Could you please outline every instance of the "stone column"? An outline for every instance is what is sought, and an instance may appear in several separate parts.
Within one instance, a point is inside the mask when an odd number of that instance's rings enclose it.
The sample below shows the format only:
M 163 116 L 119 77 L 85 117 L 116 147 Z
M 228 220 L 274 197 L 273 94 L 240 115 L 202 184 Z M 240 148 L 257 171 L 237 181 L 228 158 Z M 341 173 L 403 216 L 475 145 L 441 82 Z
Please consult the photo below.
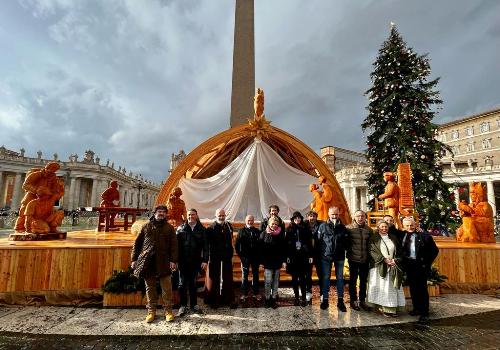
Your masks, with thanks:
M 350 202 L 352 206 L 351 209 L 352 214 L 354 214 L 355 211 L 359 209 L 357 205 L 356 194 L 356 187 L 353 186 L 355 185 L 350 185 L 352 186 L 350 189 Z
M 487 186 L 487 199 L 489 204 L 491 205 L 494 217 L 496 214 L 496 207 L 494 189 L 494 185 L 492 180 L 486 182 Z
M 5 193 L 3 182 L 4 178 L 3 177 L 3 173 L 4 172 L 0 171 L 0 209 L 4 207 L 5 206 L 4 199 L 4 191 Z
M 76 208 L 80 207 L 80 201 L 81 183 L 81 178 L 77 178 L 76 180 L 74 198 L 74 207 Z
M 94 178 L 92 181 L 92 186 L 91 195 L 90 206 L 95 207 L 99 206 L 98 195 L 99 180 Z
M 72 177 L 70 179 L 70 184 L 68 193 L 67 197 L 65 196 L 67 199 L 66 209 L 68 210 L 72 210 L 75 209 L 75 200 L 74 202 L 75 194 L 76 182 L 76 178 Z
M 254 32 L 254 0 L 236 0 L 235 7 L 235 16 L 234 37 L 233 60 L 232 90 L 231 105 L 230 128 L 247 123 L 247 118 L 251 118 L 254 114 L 253 107 L 253 99 L 255 92 L 255 67 Z
M 22 173 L 16 173 L 15 178 L 13 192 L 12 202 L 11 209 L 14 210 L 18 210 L 20 207 L 20 203 L 23 196 L 24 192 L 22 189 Z

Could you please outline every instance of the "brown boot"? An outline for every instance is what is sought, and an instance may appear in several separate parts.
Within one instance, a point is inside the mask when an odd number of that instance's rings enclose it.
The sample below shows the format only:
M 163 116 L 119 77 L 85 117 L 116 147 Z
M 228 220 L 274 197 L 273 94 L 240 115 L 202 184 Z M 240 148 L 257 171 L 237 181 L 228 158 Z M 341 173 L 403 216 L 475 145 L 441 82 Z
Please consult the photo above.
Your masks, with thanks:
M 156 313 L 156 309 L 148 309 L 148 313 L 145 320 L 146 323 L 152 323 L 155 319 Z

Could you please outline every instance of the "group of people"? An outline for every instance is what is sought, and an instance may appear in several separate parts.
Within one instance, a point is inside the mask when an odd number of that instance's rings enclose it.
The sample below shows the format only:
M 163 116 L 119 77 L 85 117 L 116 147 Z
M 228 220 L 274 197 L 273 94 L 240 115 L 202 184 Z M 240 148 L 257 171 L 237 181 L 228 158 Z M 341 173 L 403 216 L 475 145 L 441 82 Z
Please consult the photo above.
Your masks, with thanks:
M 377 223 L 377 231 L 373 231 L 366 222 L 366 213 L 360 210 L 355 212 L 353 223 L 344 226 L 339 217 L 339 207 L 329 207 L 327 222 L 318 221 L 315 211 L 308 212 L 305 221 L 300 212 L 293 213 L 288 228 L 280 217 L 278 205 L 270 205 L 268 217 L 262 220 L 260 229 L 254 226 L 254 216 L 246 215 L 245 226 L 239 230 L 233 247 L 233 226 L 227 221 L 224 209 L 218 209 L 215 214 L 215 220 L 206 228 L 200 223 L 196 209 L 187 210 L 187 220 L 175 229 L 166 221 L 167 209 L 164 205 L 156 207 L 150 222 L 144 225 L 133 246 L 131 260 L 135 276 L 145 279 L 148 315 L 145 322 L 151 322 L 155 319 L 157 297 L 156 284 L 159 279 L 162 292 L 166 321 L 173 321 L 171 272 L 178 270 L 179 280 L 180 307 L 177 316 L 186 315 L 188 303 L 193 313 L 203 313 L 197 302 L 197 275 L 206 269 L 205 290 L 205 303 L 214 309 L 222 305 L 237 307 L 233 285 L 233 260 L 234 248 L 241 260 L 241 302 L 245 300 L 252 290 L 253 297 L 260 301 L 259 267 L 264 266 L 264 307 L 277 308 L 280 269 L 284 268 L 290 274 L 294 293 L 294 305 L 307 306 L 312 297 L 312 273 L 315 266 L 320 288 L 320 309 L 325 310 L 329 307 L 331 274 L 334 267 L 336 280 L 337 307 L 340 312 L 347 312 L 344 300 L 344 264 L 346 257 L 349 265 L 349 293 L 351 309 L 368 311 L 375 307 L 388 317 L 397 316 L 397 312 L 406 305 L 402 285 L 403 274 L 407 275 L 413 306 L 412 315 L 419 315 L 421 323 L 428 321 L 429 301 L 426 282 L 432 263 L 439 252 L 430 234 L 417 230 L 413 217 L 403 218 L 403 231 L 394 226 L 394 218 L 388 215 Z

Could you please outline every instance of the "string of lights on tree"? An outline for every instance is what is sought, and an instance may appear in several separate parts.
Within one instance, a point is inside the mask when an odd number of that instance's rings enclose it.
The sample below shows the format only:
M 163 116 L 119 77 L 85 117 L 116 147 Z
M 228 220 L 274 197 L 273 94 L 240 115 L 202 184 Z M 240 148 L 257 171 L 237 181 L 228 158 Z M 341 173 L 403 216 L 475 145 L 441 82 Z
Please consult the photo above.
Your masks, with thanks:
M 374 70 L 371 74 L 372 86 L 365 94 L 369 97 L 368 115 L 362 124 L 363 131 L 368 134 L 366 142 L 367 146 L 366 154 L 371 164 L 371 171 L 367 177 L 368 192 L 375 197 L 383 193 L 385 184 L 382 175 L 383 171 L 396 171 L 398 163 L 409 162 L 412 169 L 415 206 L 423 224 L 429 226 L 443 224 L 450 228 L 455 228 L 461 219 L 455 213 L 454 195 L 449 184 L 445 183 L 442 178 L 442 169 L 439 162 L 448 147 L 436 139 L 437 124 L 431 123 L 442 101 L 436 88 L 440 78 L 429 80 L 431 70 L 428 55 L 419 55 L 408 47 L 392 22 L 389 38 L 384 42 L 374 63 Z M 373 208 L 374 200 L 369 204 Z

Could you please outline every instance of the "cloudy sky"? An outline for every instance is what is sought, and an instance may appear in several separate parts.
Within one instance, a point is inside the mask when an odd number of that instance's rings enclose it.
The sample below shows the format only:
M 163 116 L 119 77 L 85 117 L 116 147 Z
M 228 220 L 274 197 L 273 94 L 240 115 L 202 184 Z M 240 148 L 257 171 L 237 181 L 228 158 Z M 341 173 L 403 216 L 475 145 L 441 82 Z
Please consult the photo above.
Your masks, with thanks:
M 65 160 L 72 152 L 81 155 L 87 149 L 93 149 L 104 163 L 107 159 L 158 182 L 166 177 L 171 153 L 183 149 L 188 152 L 209 137 L 227 128 L 229 124 L 234 16 L 234 0 L 10 0 L 0 2 L 0 144 L 14 150 L 24 147 L 28 156 L 34 156 L 39 149 L 49 159 L 55 151 Z M 400 1 L 378 0 L 255 0 L 256 84 L 266 92 L 266 114 L 273 124 L 295 135 L 318 151 L 321 146 L 332 145 L 358 150 L 364 147 L 360 124 L 366 115 L 367 98 L 362 94 L 370 87 L 369 75 L 379 47 L 389 34 L 389 22 L 394 21 L 408 45 L 420 54 L 429 53 L 433 77 L 441 77 L 439 88 L 444 102 L 437 123 L 500 107 L 500 1 L 440 0 Z

